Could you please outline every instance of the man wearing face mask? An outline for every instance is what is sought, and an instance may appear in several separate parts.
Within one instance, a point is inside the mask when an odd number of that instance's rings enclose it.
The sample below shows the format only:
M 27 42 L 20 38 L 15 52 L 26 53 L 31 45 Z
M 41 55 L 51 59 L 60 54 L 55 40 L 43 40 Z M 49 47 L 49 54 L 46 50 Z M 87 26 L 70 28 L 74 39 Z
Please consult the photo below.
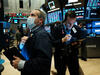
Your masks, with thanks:
M 27 26 L 29 29 L 30 30 L 35 26 L 34 21 L 36 19 L 29 16 L 27 20 Z
M 78 53 L 78 47 L 77 49 L 78 42 L 75 41 L 80 39 L 81 39 L 81 38 L 83 34 L 81 30 L 78 26 L 74 25 L 74 24 L 76 20 L 76 15 L 74 11 L 68 11 L 70 12 L 66 13 L 65 18 L 62 24 L 56 25 L 53 31 L 52 30 L 52 34 L 56 41 L 60 41 L 56 43 L 58 44 L 55 44 L 55 50 L 54 57 L 55 63 L 55 67 L 57 71 L 57 75 L 65 75 L 66 71 L 66 67 L 68 67 L 70 74 L 71 75 L 79 75 L 79 68 Z
M 28 19 L 28 21 L 27 21 L 30 26 L 28 26 L 32 34 L 32 36 L 28 38 L 24 39 L 26 41 L 24 46 L 25 46 L 27 51 L 23 51 L 23 52 L 27 52 L 28 53 L 23 53 L 21 54 L 25 54 L 29 57 L 27 58 L 29 59 L 23 60 L 18 57 L 14 56 L 15 60 L 13 60 L 13 64 L 12 64 L 15 69 L 19 69 L 21 71 L 21 75 L 50 75 L 51 58 L 52 54 L 51 55 L 52 50 L 51 52 L 51 46 L 52 48 L 50 37 L 44 27 L 45 15 L 42 11 L 38 10 L 33 10 L 30 15 Z

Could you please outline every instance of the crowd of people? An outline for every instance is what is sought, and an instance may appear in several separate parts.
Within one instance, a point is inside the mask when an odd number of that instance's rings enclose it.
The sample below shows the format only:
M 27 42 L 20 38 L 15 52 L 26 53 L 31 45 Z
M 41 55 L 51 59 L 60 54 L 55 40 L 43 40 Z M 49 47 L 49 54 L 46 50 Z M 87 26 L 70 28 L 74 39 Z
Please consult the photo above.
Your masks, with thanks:
M 12 62 L 12 66 L 20 71 L 21 71 L 21 75 L 50 75 L 51 63 L 52 55 L 52 50 L 53 46 L 55 48 L 54 55 L 54 59 L 55 67 L 57 71 L 56 75 L 66 75 L 66 70 L 68 67 L 70 74 L 71 75 L 81 75 L 80 70 L 81 68 L 79 64 L 78 56 L 79 52 L 78 51 L 80 46 L 82 45 L 82 47 L 85 46 L 86 32 L 86 30 L 82 29 L 81 25 L 78 26 L 73 24 L 76 22 L 76 15 L 74 11 L 70 11 L 66 13 L 64 21 L 63 21 L 59 23 L 54 25 L 53 28 L 51 28 L 48 30 L 47 31 L 44 24 L 45 20 L 45 14 L 40 10 L 36 9 L 31 12 L 30 15 L 27 20 L 27 26 L 29 30 L 29 32 L 28 33 L 24 35 L 20 33 L 20 30 L 17 30 L 16 34 L 17 46 L 18 44 L 20 51 L 21 49 L 21 54 L 23 55 L 26 60 L 21 59 L 20 57 L 14 56 L 15 61 L 14 59 Z M 5 34 L 7 38 L 6 41 L 7 43 L 9 40 L 8 36 L 9 36 L 7 32 L 6 34 Z M 84 60 L 86 60 L 86 57 L 83 57 Z M 9 44 L 9 42 L 7 45 L 7 49 Z M 83 47 L 82 49 L 84 49 Z M 2 50 L 1 48 L 0 50 Z

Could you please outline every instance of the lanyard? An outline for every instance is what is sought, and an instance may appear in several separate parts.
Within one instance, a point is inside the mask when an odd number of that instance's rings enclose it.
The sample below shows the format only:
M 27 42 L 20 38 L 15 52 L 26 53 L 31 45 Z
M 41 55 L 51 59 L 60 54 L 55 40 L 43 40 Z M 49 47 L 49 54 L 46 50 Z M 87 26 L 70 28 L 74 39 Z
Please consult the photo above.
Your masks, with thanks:
M 65 24 L 64 23 L 64 27 L 66 34 L 70 34 L 71 32 L 71 30 L 68 30 Z M 66 43 L 65 41 L 66 45 L 70 44 L 70 41 L 66 41 Z
M 71 32 L 71 30 L 68 30 L 65 24 L 64 23 L 64 27 L 66 34 L 70 34 Z

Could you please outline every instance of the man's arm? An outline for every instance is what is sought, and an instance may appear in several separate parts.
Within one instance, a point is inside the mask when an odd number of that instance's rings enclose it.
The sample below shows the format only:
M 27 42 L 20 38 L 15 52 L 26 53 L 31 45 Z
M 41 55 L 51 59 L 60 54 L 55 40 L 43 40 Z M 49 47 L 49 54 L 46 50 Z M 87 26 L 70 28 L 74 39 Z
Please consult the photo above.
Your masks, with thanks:
M 55 46 L 57 46 L 55 45 L 60 46 L 70 39 L 72 37 L 68 34 L 69 35 L 65 35 L 65 37 L 61 38 L 62 35 L 59 33 L 62 33 L 62 26 L 60 25 L 57 26 L 53 28 L 55 29 L 53 29 L 51 35 L 52 33 L 53 41 L 53 45 Z
M 22 70 L 28 72 L 38 71 L 41 70 L 45 69 L 46 65 L 48 65 L 46 66 L 50 65 L 51 59 L 51 45 L 50 40 L 48 35 L 44 33 L 37 35 L 35 43 L 35 49 L 32 50 L 36 50 L 35 58 L 34 56 L 33 58 L 28 60 L 29 61 L 25 61 L 24 66 Z M 19 61 L 17 64 L 20 63 Z M 31 53 L 35 54 L 32 52 L 31 52 Z

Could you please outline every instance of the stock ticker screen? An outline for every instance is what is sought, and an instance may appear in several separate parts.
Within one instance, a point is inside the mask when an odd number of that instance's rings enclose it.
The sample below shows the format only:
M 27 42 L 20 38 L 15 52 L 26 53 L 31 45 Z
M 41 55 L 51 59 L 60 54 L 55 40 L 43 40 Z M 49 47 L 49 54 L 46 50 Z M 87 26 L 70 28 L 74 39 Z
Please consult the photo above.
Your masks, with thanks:
M 77 7 L 75 8 L 65 9 L 63 15 L 64 17 L 66 12 L 67 13 L 69 11 L 75 11 L 76 15 L 77 15 L 77 19 L 84 19 L 84 15 L 85 11 L 84 12 L 84 7 Z
M 84 7 L 77 7 L 77 8 L 63 9 L 63 19 L 62 18 L 62 12 L 60 11 L 55 11 L 47 14 L 47 23 L 53 23 L 59 21 L 61 21 L 65 18 L 65 13 L 67 13 L 69 11 L 75 11 L 76 15 L 77 15 L 77 19 L 84 19 L 84 15 L 85 11 L 84 13 Z
M 56 11 L 54 12 L 48 13 L 47 18 L 48 23 L 53 23 L 58 21 L 62 21 L 62 12 L 60 11 Z
M 86 26 L 88 34 L 95 33 L 96 35 L 100 35 L 100 21 L 93 21 L 90 23 L 86 24 Z
M 100 19 L 99 15 L 98 17 L 99 14 L 97 13 L 98 9 L 100 9 L 100 0 L 88 0 L 87 3 L 86 7 L 85 8 L 83 4 L 83 6 L 68 8 L 64 8 L 63 11 L 63 19 L 62 18 L 62 12 L 60 11 L 56 11 L 49 13 L 48 12 L 47 19 L 47 23 L 53 23 L 57 21 L 62 21 L 64 18 L 66 12 L 67 13 L 69 11 L 75 11 L 75 12 L 77 16 L 77 20 L 84 19 Z M 76 1 L 77 0 L 75 0 L 75 1 Z M 69 2 L 70 4 L 70 1 Z M 86 9 L 86 10 L 85 11 L 85 9 Z M 99 10 L 99 11 L 100 11 L 100 10 Z
M 92 24 L 92 32 L 98 35 L 100 35 L 100 21 L 93 21 Z
M 99 8 L 100 10 L 100 0 L 88 0 L 87 6 L 86 9 L 86 19 L 96 19 L 100 18 L 98 15 L 100 15 L 96 12 L 99 11 L 100 11 Z

